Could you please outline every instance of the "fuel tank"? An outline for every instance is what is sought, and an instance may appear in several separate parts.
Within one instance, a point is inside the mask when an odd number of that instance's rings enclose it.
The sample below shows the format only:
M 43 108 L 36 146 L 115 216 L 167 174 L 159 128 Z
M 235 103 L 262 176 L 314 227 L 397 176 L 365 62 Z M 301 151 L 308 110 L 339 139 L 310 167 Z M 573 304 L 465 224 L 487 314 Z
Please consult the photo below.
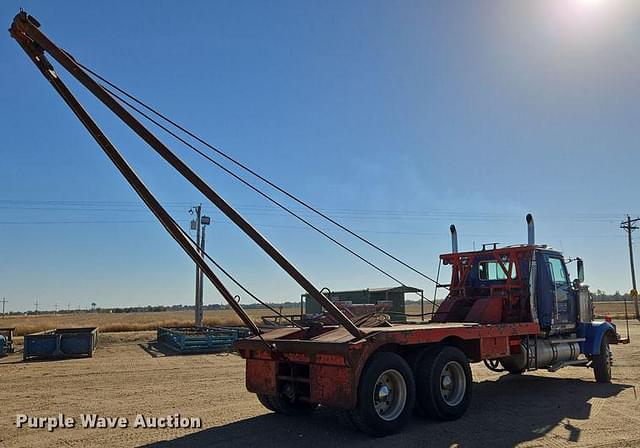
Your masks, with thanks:
M 501 359 L 500 362 L 505 369 L 512 372 L 519 371 L 529 368 L 547 368 L 557 363 L 576 360 L 580 353 L 580 348 L 578 342 L 568 342 L 559 337 L 552 339 L 538 339 L 536 344 L 532 343 L 529 345 L 525 339 L 521 343 L 521 352 Z M 528 366 L 528 360 L 531 365 Z M 527 353 L 529 354 L 527 360 Z

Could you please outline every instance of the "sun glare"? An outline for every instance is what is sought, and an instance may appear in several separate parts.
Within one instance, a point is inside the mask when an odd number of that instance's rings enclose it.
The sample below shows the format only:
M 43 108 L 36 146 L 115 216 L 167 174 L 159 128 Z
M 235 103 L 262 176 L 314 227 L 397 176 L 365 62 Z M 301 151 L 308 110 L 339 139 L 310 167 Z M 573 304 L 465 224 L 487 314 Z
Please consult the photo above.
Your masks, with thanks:
M 584 8 L 590 8 L 599 7 L 604 4 L 609 0 L 576 0 L 576 2 Z

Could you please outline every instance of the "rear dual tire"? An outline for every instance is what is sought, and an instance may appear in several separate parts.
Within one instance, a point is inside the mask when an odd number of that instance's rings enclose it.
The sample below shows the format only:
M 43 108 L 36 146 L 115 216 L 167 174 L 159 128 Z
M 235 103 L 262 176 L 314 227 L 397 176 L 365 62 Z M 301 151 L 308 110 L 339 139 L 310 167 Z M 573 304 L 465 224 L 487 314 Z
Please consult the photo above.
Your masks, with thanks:
M 450 346 L 439 346 L 426 349 L 412 360 L 413 370 L 403 358 L 394 353 L 383 352 L 373 355 L 362 374 L 358 391 L 358 403 L 356 409 L 347 412 L 348 421 L 359 430 L 375 436 L 382 436 L 398 432 L 407 424 L 415 407 L 422 416 L 429 417 L 440 420 L 454 420 L 460 418 L 467 410 L 471 402 L 472 390 L 472 374 L 467 356 L 458 348 Z
M 362 373 L 358 390 L 358 400 L 356 408 L 347 412 L 348 420 L 359 430 L 374 436 L 379 437 L 398 432 L 404 427 L 411 417 L 415 403 L 415 383 L 412 371 L 407 362 L 399 355 L 389 352 L 381 352 L 373 355 Z
M 361 375 L 358 390 L 358 401 L 355 409 L 341 412 L 341 418 L 357 429 L 377 437 L 385 436 L 400 431 L 408 422 L 416 405 L 420 414 L 440 420 L 453 420 L 463 416 L 471 402 L 472 378 L 471 371 L 467 357 L 461 350 L 450 346 L 428 348 L 412 361 L 414 369 L 398 354 L 390 352 L 380 352 L 371 356 Z M 316 406 L 308 403 L 291 400 L 284 395 L 272 396 L 258 394 L 258 400 L 268 409 L 277 413 L 287 415 L 298 415 L 310 413 Z
M 423 416 L 441 420 L 454 420 L 460 418 L 467 410 L 470 404 L 472 396 L 472 373 L 467 357 L 461 350 L 451 346 L 444 346 L 428 351 L 416 366 L 417 410 Z

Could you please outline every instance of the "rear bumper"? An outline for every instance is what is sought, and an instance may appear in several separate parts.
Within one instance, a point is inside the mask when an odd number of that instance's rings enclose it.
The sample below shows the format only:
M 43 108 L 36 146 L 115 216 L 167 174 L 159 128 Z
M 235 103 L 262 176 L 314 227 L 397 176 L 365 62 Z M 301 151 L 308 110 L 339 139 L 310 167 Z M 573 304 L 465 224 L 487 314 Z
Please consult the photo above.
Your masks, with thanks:
M 351 367 L 316 364 L 301 364 L 282 361 L 255 359 L 246 359 L 246 386 L 248 391 L 259 394 L 275 395 L 286 385 L 295 388 L 296 394 L 301 400 L 336 408 L 350 409 L 356 406 L 356 391 L 354 371 Z
M 332 408 L 353 409 L 356 404 L 357 379 L 362 369 L 361 362 L 364 344 L 354 343 L 326 343 L 298 340 L 266 340 L 278 347 L 276 352 L 269 351 L 262 340 L 252 338 L 238 341 L 236 346 L 242 357 L 246 359 L 246 386 L 249 391 L 258 394 L 275 395 L 286 388 L 293 389 L 297 397 L 303 401 L 321 404 Z

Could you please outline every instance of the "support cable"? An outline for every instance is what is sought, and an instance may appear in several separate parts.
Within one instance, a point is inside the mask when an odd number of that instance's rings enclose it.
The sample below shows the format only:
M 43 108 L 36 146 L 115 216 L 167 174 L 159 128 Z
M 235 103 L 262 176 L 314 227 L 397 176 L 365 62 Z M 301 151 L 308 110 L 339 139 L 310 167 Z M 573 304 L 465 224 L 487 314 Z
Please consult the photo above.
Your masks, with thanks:
M 202 151 L 132 104 L 102 84 L 102 88 L 119 101 L 130 108 L 197 153 L 237 180 L 292 216 L 299 220 L 337 245 L 376 270 L 402 286 L 406 286 L 402 281 L 345 245 L 298 214 L 247 181 Z
M 250 291 L 244 286 L 226 270 L 217 262 L 204 250 L 200 250 L 203 255 L 218 269 L 238 287 L 257 302 L 267 308 L 271 311 L 275 313 L 280 317 L 288 321 L 293 325 L 301 329 L 305 329 L 301 325 L 295 322 L 272 307 L 267 303 L 260 299 Z M 183 228 L 176 224 L 180 229 L 180 230 L 186 237 L 191 238 Z
M 407 268 L 426 279 L 438 285 L 437 281 L 384 249 L 353 231 L 303 200 L 294 195 L 258 173 L 244 164 L 217 148 L 187 129 L 137 98 L 108 80 L 96 72 L 87 67 L 76 60 L 75 62 L 82 68 L 130 99 L 161 119 L 175 127 L 242 169 L 251 174 L 286 196 L 354 237 Z M 109 92 L 117 98 L 119 98 L 111 92 Z M 148 120 L 150 118 L 143 114 Z

